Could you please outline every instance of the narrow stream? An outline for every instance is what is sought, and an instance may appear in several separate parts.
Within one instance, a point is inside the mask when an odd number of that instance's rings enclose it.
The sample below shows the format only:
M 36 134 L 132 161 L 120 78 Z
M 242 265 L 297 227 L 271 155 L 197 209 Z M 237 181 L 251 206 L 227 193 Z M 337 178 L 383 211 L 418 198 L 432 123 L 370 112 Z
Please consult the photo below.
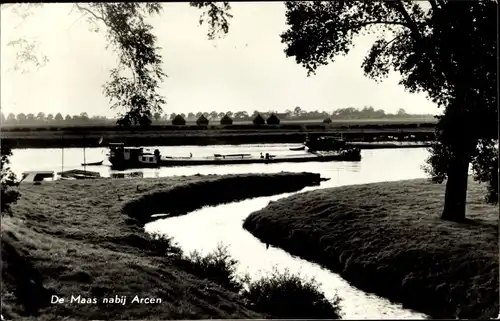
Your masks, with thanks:
M 263 197 L 211 207 L 206 207 L 183 216 L 160 219 L 150 223 L 145 226 L 146 231 L 150 233 L 157 232 L 172 237 L 186 253 L 196 250 L 206 254 L 214 250 L 220 242 L 226 245 L 232 257 L 239 260 L 238 273 L 249 273 L 252 279 L 256 279 L 273 271 L 273 267 L 282 272 L 287 269 L 292 273 L 301 275 L 307 279 L 313 278 L 321 284 L 321 289 L 329 299 L 336 294 L 341 297 L 342 319 L 426 319 L 426 315 L 406 309 L 399 305 L 372 294 L 366 293 L 350 285 L 338 275 L 321 267 L 317 264 L 295 257 L 280 249 L 266 246 L 242 227 L 244 219 L 251 213 L 264 207 L 271 202 L 295 193 L 288 193 L 269 197 Z M 304 188 L 301 192 L 324 187 L 332 185 L 327 182 L 321 186 Z

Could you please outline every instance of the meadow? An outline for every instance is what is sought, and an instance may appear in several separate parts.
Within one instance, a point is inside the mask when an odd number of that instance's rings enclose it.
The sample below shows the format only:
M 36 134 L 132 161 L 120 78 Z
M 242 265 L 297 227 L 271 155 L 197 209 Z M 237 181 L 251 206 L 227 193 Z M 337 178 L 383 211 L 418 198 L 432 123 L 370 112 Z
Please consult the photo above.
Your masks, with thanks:
M 40 185 L 21 184 L 22 198 L 13 207 L 12 216 L 2 216 L 2 316 L 8 319 L 52 320 L 59 319 L 146 319 L 271 318 L 337 318 L 337 303 L 326 300 L 314 285 L 289 275 L 282 275 L 277 279 L 268 278 L 249 284 L 249 290 L 241 291 L 243 282 L 234 275 L 234 262 L 221 251 L 203 257 L 194 253 L 186 256 L 170 238 L 146 234 L 143 228 L 146 217 L 134 215 L 137 204 L 141 204 L 147 213 L 165 209 L 155 208 L 159 196 L 163 203 L 174 203 L 177 216 L 205 205 L 208 197 L 197 200 L 199 193 L 209 194 L 215 187 L 234 191 L 229 195 L 212 203 L 295 190 L 318 183 L 320 175 L 308 173 L 280 173 L 280 174 L 172 177 L 163 179 L 66 181 L 45 182 Z M 286 304 L 305 296 L 309 298 L 307 309 L 286 309 Z M 135 295 L 143 298 L 162 299 L 160 304 L 130 304 Z M 128 305 L 102 303 L 102 298 L 128 296 Z M 98 301 L 94 304 L 68 303 L 72 296 Z M 52 295 L 67 299 L 65 303 L 50 304 Z M 281 305 L 269 305 L 269 298 L 280 299 Z M 255 184 L 269 187 L 259 191 Z M 294 290 L 283 295 L 285 288 Z M 247 181 L 253 182 L 244 187 Z
M 499 308 L 498 207 L 484 202 L 484 187 L 470 179 L 469 185 L 467 209 L 468 221 L 461 223 L 440 220 L 444 197 L 444 185 L 434 184 L 425 179 L 346 186 L 301 193 L 270 203 L 267 207 L 248 216 L 243 227 L 262 241 L 281 248 L 292 254 L 318 263 L 335 272 L 360 289 L 380 295 L 437 318 L 497 318 Z
M 277 125 L 255 125 L 250 122 L 240 123 L 235 123 L 231 125 L 198 125 L 191 123 L 177 126 L 165 124 L 161 125 L 152 125 L 146 128 L 122 128 L 110 125 L 68 126 L 8 126 L 2 127 L 2 140 L 14 148 L 25 148 L 98 146 L 101 136 L 105 143 L 121 141 L 128 145 L 156 146 L 161 145 L 201 145 L 224 144 L 275 143 L 302 143 L 306 133 L 328 135 L 344 135 L 346 139 L 355 140 L 370 140 L 392 136 L 404 136 L 414 135 L 416 140 L 431 140 L 434 134 L 435 122 L 430 121 L 385 119 L 387 120 L 354 120 L 350 121 L 340 120 L 327 124 L 315 121 L 307 122 L 301 121 L 293 122 L 285 121 Z

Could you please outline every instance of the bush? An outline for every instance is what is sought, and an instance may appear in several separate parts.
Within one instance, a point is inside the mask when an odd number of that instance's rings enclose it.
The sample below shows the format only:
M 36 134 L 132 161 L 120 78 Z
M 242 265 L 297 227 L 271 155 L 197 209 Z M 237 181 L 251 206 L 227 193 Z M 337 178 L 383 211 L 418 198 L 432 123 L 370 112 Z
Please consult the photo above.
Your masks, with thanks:
M 188 272 L 198 277 L 209 280 L 225 288 L 235 292 L 239 292 L 243 289 L 245 281 L 249 278 L 241 278 L 236 273 L 236 269 L 238 261 L 231 258 L 225 245 L 219 244 L 214 251 L 203 257 L 200 252 L 196 251 L 191 252 L 190 255 L 184 258 L 185 268 Z
M 182 126 L 186 124 L 186 122 L 184 118 L 180 115 L 176 115 L 172 121 L 172 124 L 175 125 Z
M 324 119 L 323 122 L 323 123 L 327 124 L 331 124 L 332 122 L 331 118 L 328 117 Z
M 280 121 L 278 117 L 273 113 L 274 114 L 272 114 L 268 117 L 267 121 L 266 121 L 268 125 L 279 125 L 280 123 Z
M 233 123 L 233 121 L 227 114 L 225 115 L 221 118 L 220 123 L 222 125 L 232 125 Z
M 183 253 L 182 249 L 173 241 L 173 238 L 157 233 L 150 233 L 149 244 L 149 248 L 154 255 L 178 258 L 182 257 Z
M 10 169 L 8 165 L 10 163 L 9 158 L 12 154 L 10 147 L 2 141 L 1 146 L 1 152 L 0 175 L 0 185 L 1 191 L 0 200 L 1 206 L 0 210 L 2 215 L 5 214 L 10 213 L 10 206 L 19 200 L 20 194 L 17 190 L 13 189 L 18 186 L 18 183 L 15 175 Z
M 209 124 L 209 120 L 203 115 L 202 115 L 196 120 L 196 124 L 199 126 L 203 125 L 207 126 Z
M 275 270 L 270 276 L 264 277 L 257 281 L 250 283 L 247 290 L 242 293 L 244 299 L 252 310 L 259 312 L 269 314 L 274 318 L 313 319 L 336 319 L 340 318 L 340 300 L 336 295 L 332 300 L 328 300 L 319 289 L 319 284 L 312 280 L 307 281 L 302 279 L 296 275 L 291 275 L 287 269 L 283 274 Z
M 256 125 L 264 125 L 266 122 L 263 117 L 259 114 L 253 119 L 253 124 Z

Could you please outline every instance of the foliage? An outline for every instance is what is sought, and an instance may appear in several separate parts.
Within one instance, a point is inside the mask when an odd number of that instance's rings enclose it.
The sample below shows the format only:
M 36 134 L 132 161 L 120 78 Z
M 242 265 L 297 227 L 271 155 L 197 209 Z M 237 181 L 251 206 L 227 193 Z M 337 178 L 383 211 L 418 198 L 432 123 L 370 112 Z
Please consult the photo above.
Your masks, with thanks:
M 209 124 L 209 120 L 203 115 L 202 115 L 196 120 L 196 124 L 200 126 L 201 125 L 207 125 Z
M 332 300 L 328 300 L 325 296 L 319 289 L 319 285 L 314 279 L 306 280 L 297 275 L 291 275 L 287 269 L 284 273 L 279 273 L 275 268 L 271 275 L 262 278 L 249 284 L 248 289 L 243 292 L 244 299 L 248 301 L 251 308 L 258 312 L 263 312 L 269 314 L 273 317 L 288 318 L 339 319 L 340 315 L 339 298 L 335 296 Z
M 183 119 L 182 115 L 176 115 L 172 120 L 172 124 L 175 125 L 179 125 L 181 126 L 186 124 L 186 122 L 184 118 Z
M 236 270 L 238 263 L 238 261 L 232 258 L 229 253 L 227 247 L 219 243 L 216 249 L 212 252 L 204 256 L 198 251 L 191 252 L 185 259 L 190 263 L 187 267 L 187 271 L 198 277 L 208 279 L 232 291 L 237 292 L 242 291 L 244 282 L 247 280 L 247 277 L 241 278 L 237 275 Z
M 112 69 L 110 73 L 110 79 L 104 86 L 104 93 L 110 100 L 113 109 L 120 108 L 125 110 L 118 121 L 118 124 L 126 126 L 135 125 L 149 125 L 154 113 L 162 111 L 161 105 L 165 103 L 165 98 L 156 92 L 165 76 L 161 66 L 163 61 L 159 52 L 161 48 L 156 45 L 156 37 L 152 32 L 153 27 L 145 21 L 148 15 L 161 13 L 161 3 L 144 3 L 100 3 L 74 4 L 80 11 L 87 14 L 90 23 L 99 31 L 103 25 L 106 30 L 106 38 L 109 46 L 113 47 L 119 58 L 117 67 Z M 132 76 L 123 75 L 127 73 Z
M 272 114 L 267 118 L 266 123 L 269 125 L 278 125 L 280 124 L 280 120 L 274 113 Z
M 400 84 L 411 92 L 425 92 L 432 101 L 445 108 L 443 116 L 439 118 L 438 140 L 432 149 L 432 154 L 428 161 L 428 171 L 437 182 L 452 175 L 462 175 L 452 170 L 449 164 L 463 160 L 473 161 L 476 178 L 482 181 L 489 180 L 490 190 L 494 190 L 495 181 L 490 164 L 498 158 L 498 152 L 481 146 L 491 146 L 497 136 L 496 75 L 496 1 L 468 2 L 437 0 L 414 2 L 398 0 L 381 2 L 334 1 L 330 2 L 286 2 L 286 17 L 289 29 L 280 36 L 286 45 L 285 53 L 288 57 L 294 56 L 297 62 L 306 68 L 309 76 L 321 66 L 334 61 L 336 56 L 349 54 L 355 37 L 372 34 L 378 35 L 362 64 L 365 74 L 369 77 L 378 81 L 384 79 L 393 70 L 401 75 Z M 462 215 L 464 208 L 453 208 Z M 449 192 L 460 193 L 459 189 Z M 461 199 L 466 196 L 457 194 Z
M 196 1 L 192 1 L 194 2 L 190 2 L 190 6 L 200 9 L 205 9 L 205 10 L 200 17 L 199 22 L 200 25 L 207 21 L 209 25 L 209 29 L 207 33 L 207 37 L 211 40 L 215 39 L 217 36 L 221 36 L 227 34 L 229 30 L 229 21 L 233 16 L 229 12 L 231 8 L 229 2 Z
M 231 125 L 233 124 L 233 120 L 231 118 L 228 114 L 226 114 L 221 118 L 220 123 L 222 125 Z
M 325 118 L 323 121 L 323 123 L 329 124 L 332 123 L 332 119 L 328 117 L 329 118 Z
M 0 198 L 1 206 L 0 210 L 2 215 L 10 213 L 11 208 L 10 206 L 18 200 L 21 194 L 14 188 L 19 184 L 16 179 L 16 175 L 13 173 L 8 165 L 10 164 L 9 158 L 12 154 L 11 148 L 3 142 L 1 144 L 1 153 L 0 176 L 0 181 L 1 193 Z
M 262 125 L 266 123 L 265 119 L 259 114 L 257 114 L 257 116 L 253 119 L 253 123 L 256 125 Z

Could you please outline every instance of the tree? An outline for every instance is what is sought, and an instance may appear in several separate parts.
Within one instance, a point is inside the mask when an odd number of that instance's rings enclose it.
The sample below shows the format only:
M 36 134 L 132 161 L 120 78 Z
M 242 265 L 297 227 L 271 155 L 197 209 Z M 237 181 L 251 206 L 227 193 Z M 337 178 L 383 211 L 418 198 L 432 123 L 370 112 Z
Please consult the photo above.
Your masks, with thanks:
M 233 121 L 229 115 L 227 114 L 225 115 L 221 118 L 220 123 L 222 125 L 232 125 Z
M 267 118 L 266 123 L 269 125 L 279 125 L 280 123 L 280 119 L 273 113 Z
M 400 108 L 399 110 L 398 108 L 397 114 L 398 116 L 402 116 L 407 115 L 406 111 L 402 108 Z
M 72 118 L 69 114 L 65 116 L 65 121 L 67 122 L 71 122 Z
M 56 122 L 60 122 L 63 121 L 63 117 L 61 113 L 59 111 L 55 116 L 55 118 L 54 118 Z
M 161 113 L 159 112 L 155 112 L 153 116 L 156 122 L 160 122 L 159 121 L 161 118 Z
M 301 108 L 298 106 L 295 107 L 293 112 L 294 116 L 299 117 L 301 116 L 302 112 Z
M 7 122 L 11 123 L 15 123 L 16 121 L 16 117 L 13 113 L 9 113 L 9 115 L 7 117 Z
M 203 114 L 202 112 L 197 112 L 195 116 L 196 118 L 200 118 Z
M 189 118 L 187 119 L 195 119 L 196 117 L 194 113 L 193 112 L 189 112 L 187 117 Z
M 212 111 L 209 116 L 210 116 L 211 121 L 212 120 L 216 120 L 218 116 L 218 112 L 216 111 Z
M 225 113 L 223 112 L 219 112 L 217 116 L 218 119 L 222 119 L 225 115 Z
M 119 57 L 117 67 L 112 69 L 110 73 L 110 79 L 104 86 L 104 95 L 109 98 L 112 104 L 111 108 L 125 108 L 125 113 L 119 115 L 117 123 L 123 126 L 139 125 L 144 126 L 150 125 L 153 113 L 162 111 L 161 107 L 165 102 L 165 98 L 156 92 L 165 76 L 161 67 L 162 61 L 152 28 L 146 21 L 146 15 L 160 14 L 162 3 L 139 2 L 115 3 L 102 2 L 100 3 L 75 3 L 74 6 L 86 17 L 97 33 L 101 28 L 105 30 L 108 45 L 116 51 Z M 208 20 L 209 25 L 208 36 L 211 40 L 218 35 L 227 33 L 229 26 L 228 21 L 232 16 L 226 12 L 231 8 L 227 2 L 212 3 L 208 2 L 191 2 L 191 6 L 205 10 L 199 20 L 200 24 Z M 49 60 L 45 57 L 40 61 L 34 53 L 35 46 L 24 39 L 19 39 L 8 43 L 12 45 L 25 45 L 17 55 L 18 59 L 35 62 L 38 67 Z M 3 165 L 8 163 L 9 150 L 5 150 L 2 143 L 2 209 L 18 199 L 12 193 L 8 194 L 3 183 L 3 177 L 12 177 L 12 172 Z M 2 10 L 16 5 L 1 5 Z M 39 6 L 43 4 L 26 4 L 30 6 Z M 66 120 L 72 119 L 68 114 Z
M 171 114 L 170 115 L 169 119 L 172 120 L 174 120 L 177 115 L 178 114 L 173 113 Z
M 202 115 L 196 120 L 196 124 L 199 126 L 207 126 L 209 124 L 209 120 L 203 115 Z
M 254 125 L 264 125 L 266 122 L 264 118 L 259 114 L 257 114 L 253 120 Z
M 80 112 L 79 118 L 81 121 L 85 121 L 85 122 L 89 120 L 88 114 L 86 112 L 82 112 L 81 114 Z
M 12 154 L 11 149 L 8 145 L 3 142 L 2 141 L 1 148 L 0 178 L 1 193 L 0 198 L 1 207 L 0 209 L 2 215 L 10 213 L 11 205 L 15 203 L 19 199 L 20 193 L 14 188 L 18 185 L 15 174 L 10 170 L 9 166 L 9 158 Z
M 26 118 L 27 118 L 25 114 L 23 113 L 21 113 L 16 116 L 18 123 L 22 124 L 26 122 Z
M 39 112 L 36 117 L 36 119 L 37 121 L 42 123 L 43 122 L 45 121 L 45 114 L 43 112 Z
M 180 115 L 175 115 L 173 119 L 172 118 L 172 123 L 173 125 L 182 126 L 186 124 L 185 118 Z
M 33 124 L 35 120 L 35 115 L 32 113 L 28 113 L 26 116 L 26 121 L 31 124 Z
M 225 116 L 226 114 L 229 118 L 233 117 L 233 112 L 229 111 L 227 112 L 226 112 Z
M 49 113 L 46 117 L 46 119 L 49 123 L 53 121 L 54 119 L 54 118 L 53 114 Z
M 428 171 L 435 182 L 441 182 L 446 178 L 445 204 L 441 218 L 452 220 L 463 220 L 465 216 L 465 205 L 467 190 L 468 166 L 472 162 L 476 180 L 489 181 L 490 190 L 498 189 L 492 177 L 498 174 L 498 149 L 493 148 L 497 140 L 496 69 L 496 1 L 467 2 L 463 1 L 429 0 L 427 9 L 423 1 L 415 2 L 397 0 L 381 2 L 354 2 L 344 1 L 322 2 L 286 2 L 286 18 L 289 29 L 280 36 L 286 45 L 285 53 L 307 69 L 309 75 L 315 72 L 319 66 L 333 62 L 337 56 L 347 54 L 352 47 L 354 36 L 375 32 L 379 37 L 373 44 L 362 65 L 366 75 L 378 81 L 386 77 L 391 70 L 401 73 L 401 85 L 411 92 L 425 92 L 432 101 L 445 108 L 444 115 L 438 118 L 437 139 L 428 162 Z

